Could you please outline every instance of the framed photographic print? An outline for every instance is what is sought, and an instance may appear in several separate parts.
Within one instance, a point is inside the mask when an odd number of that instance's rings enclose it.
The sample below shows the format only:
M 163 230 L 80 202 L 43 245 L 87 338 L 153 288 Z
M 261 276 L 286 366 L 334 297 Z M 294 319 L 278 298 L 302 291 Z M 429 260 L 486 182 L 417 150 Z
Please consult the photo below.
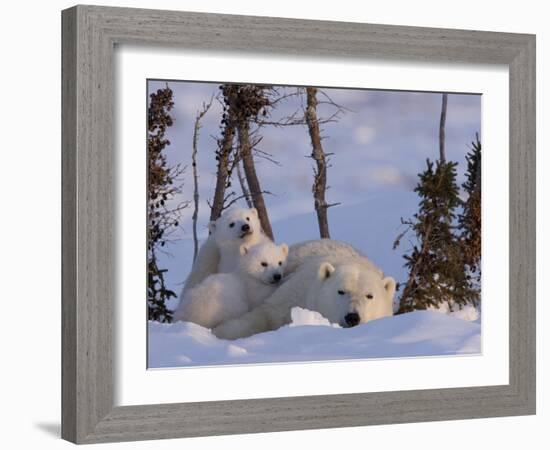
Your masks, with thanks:
M 80 443 L 149 439 L 528 414 L 535 413 L 535 37 L 528 35 L 84 6 L 63 10 L 63 438 Z

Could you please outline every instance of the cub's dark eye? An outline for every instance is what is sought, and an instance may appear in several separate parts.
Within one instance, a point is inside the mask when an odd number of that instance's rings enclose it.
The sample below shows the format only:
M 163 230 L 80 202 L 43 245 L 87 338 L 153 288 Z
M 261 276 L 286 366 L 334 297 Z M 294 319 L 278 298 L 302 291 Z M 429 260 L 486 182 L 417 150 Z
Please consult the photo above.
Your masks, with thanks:
M 229 227 L 232 228 L 235 226 L 235 223 L 233 222 L 229 224 Z
M 366 297 L 368 299 L 373 299 L 373 295 L 371 294 L 367 294 Z
M 261 262 L 261 264 L 263 267 L 267 267 L 268 265 L 268 263 L 266 262 Z
M 338 294 L 340 295 L 344 295 L 345 293 L 346 292 L 342 290 L 338 290 Z
M 280 266 L 282 266 L 282 261 L 279 261 L 278 264 Z
M 246 217 L 246 220 L 249 221 L 250 221 L 249 217 Z

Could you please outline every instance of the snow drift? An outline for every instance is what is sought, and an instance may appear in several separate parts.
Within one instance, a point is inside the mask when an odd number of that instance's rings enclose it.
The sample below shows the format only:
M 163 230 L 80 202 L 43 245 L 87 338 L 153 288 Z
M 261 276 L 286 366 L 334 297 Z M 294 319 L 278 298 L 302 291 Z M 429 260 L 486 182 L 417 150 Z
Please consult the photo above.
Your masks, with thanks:
M 179 322 L 172 324 L 149 322 L 148 349 L 148 367 L 152 368 L 259 363 L 294 362 L 375 358 L 386 358 L 475 354 L 481 352 L 481 324 L 434 311 L 419 311 L 381 319 L 347 329 L 331 324 L 320 314 L 295 307 L 292 312 L 292 323 L 275 331 L 268 332 L 233 341 L 219 340 L 207 329 L 193 323 Z

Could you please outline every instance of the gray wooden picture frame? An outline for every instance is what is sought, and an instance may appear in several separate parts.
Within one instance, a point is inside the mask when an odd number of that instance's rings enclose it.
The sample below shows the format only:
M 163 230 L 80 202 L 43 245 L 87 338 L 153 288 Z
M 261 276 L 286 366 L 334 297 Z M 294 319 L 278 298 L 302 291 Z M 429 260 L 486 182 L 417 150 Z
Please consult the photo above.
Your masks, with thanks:
M 534 35 L 226 15 L 88 6 L 78 6 L 62 11 L 62 438 L 78 443 L 88 443 L 356 426 L 379 424 L 535 414 L 535 378 L 535 39 Z M 113 235 L 114 198 L 113 137 L 113 53 L 116 44 L 138 44 L 181 47 L 191 49 L 273 53 L 338 58 L 376 57 L 410 61 L 503 64 L 509 66 L 510 174 L 509 385 L 406 391 L 132 406 L 114 406 L 113 381 L 114 288 Z

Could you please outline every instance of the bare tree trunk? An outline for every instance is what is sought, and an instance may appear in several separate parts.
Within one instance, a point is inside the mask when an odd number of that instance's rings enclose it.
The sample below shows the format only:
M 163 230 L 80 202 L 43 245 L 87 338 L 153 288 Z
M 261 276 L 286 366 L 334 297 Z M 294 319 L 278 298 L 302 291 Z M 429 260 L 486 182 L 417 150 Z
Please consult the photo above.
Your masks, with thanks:
M 448 94 L 443 92 L 442 97 L 442 101 L 440 121 L 439 134 L 439 141 L 440 163 L 446 163 L 445 144 L 445 129 L 447 110 L 447 106 Z
M 233 142 L 235 135 L 235 125 L 234 114 L 230 109 L 227 114 L 229 116 L 226 120 L 222 138 L 219 145 L 216 155 L 218 161 L 216 183 L 213 202 L 212 201 L 210 220 L 213 221 L 219 218 L 224 208 L 225 192 L 229 174 L 229 163 L 230 157 L 233 147 Z
M 325 197 L 327 186 L 327 156 L 324 151 L 322 146 L 318 119 L 317 114 L 317 89 L 312 87 L 306 88 L 307 98 L 306 121 L 309 131 L 312 147 L 312 152 L 311 157 L 315 160 L 316 166 L 314 170 L 314 182 L 312 187 L 312 191 L 314 196 L 314 204 L 318 219 L 320 238 L 330 238 L 327 214 L 327 210 L 331 205 L 327 204 Z
M 196 157 L 197 153 L 198 135 L 199 129 L 200 127 L 199 116 L 196 117 L 193 138 L 192 161 L 194 187 L 193 199 L 194 203 L 194 209 L 192 217 L 193 227 L 193 236 L 194 244 L 193 263 L 196 259 L 198 250 L 197 223 L 199 208 L 199 201 L 198 178 L 198 173 Z
M 251 199 L 250 192 L 246 184 L 246 181 L 241 170 L 241 162 L 240 160 L 236 162 L 236 167 L 238 179 L 240 184 L 243 196 L 246 202 L 248 207 L 250 208 L 254 207 Z
M 198 253 L 197 223 L 199 210 L 199 199 L 198 176 L 197 160 L 198 144 L 199 133 L 201 126 L 200 122 L 211 106 L 213 100 L 212 98 L 208 104 L 203 104 L 203 109 L 199 112 L 197 114 L 194 126 L 192 154 L 192 167 L 193 171 L 194 193 L 193 192 L 194 209 L 192 217 L 193 227 L 194 253 L 193 258 L 193 262 L 195 261 Z
M 257 176 L 250 142 L 249 129 L 249 122 L 243 119 L 239 121 L 237 126 L 238 130 L 238 136 L 243 167 L 250 192 L 250 195 L 254 206 L 257 210 L 261 225 L 264 233 L 273 241 L 273 234 L 263 196 L 259 181 Z

